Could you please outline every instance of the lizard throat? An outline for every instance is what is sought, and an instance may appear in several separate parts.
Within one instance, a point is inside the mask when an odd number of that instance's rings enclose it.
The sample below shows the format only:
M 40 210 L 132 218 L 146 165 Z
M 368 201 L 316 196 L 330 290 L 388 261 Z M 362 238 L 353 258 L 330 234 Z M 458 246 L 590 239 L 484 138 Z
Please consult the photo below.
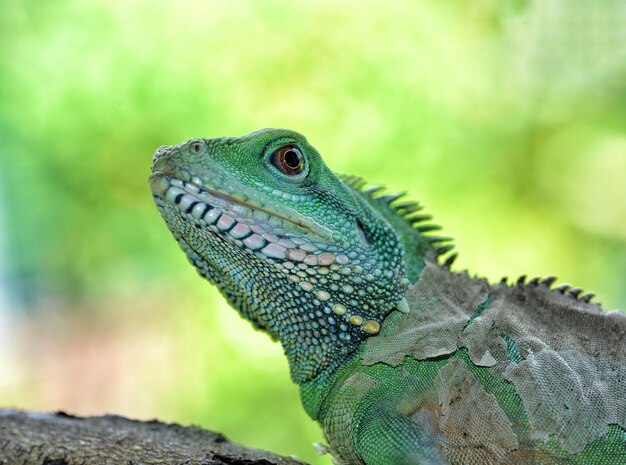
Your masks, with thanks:
M 198 272 L 216 285 L 231 304 L 258 327 L 280 340 L 290 361 L 292 376 L 297 383 L 307 380 L 350 354 L 363 339 L 378 334 L 383 320 L 403 294 L 406 283 L 402 276 L 388 270 L 396 267 L 386 266 L 366 251 L 323 239 L 301 222 L 291 220 L 231 196 L 200 187 L 194 183 L 157 173 L 151 177 L 150 184 L 156 204 L 172 232 Z

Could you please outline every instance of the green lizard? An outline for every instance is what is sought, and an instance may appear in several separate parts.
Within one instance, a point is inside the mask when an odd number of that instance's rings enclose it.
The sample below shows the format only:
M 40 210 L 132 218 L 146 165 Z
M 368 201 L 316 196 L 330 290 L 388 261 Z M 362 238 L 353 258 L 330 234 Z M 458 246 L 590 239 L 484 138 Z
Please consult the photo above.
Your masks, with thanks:
M 450 271 L 452 260 L 447 239 L 427 234 L 432 228 L 418 205 L 381 192 L 381 188 L 365 188 L 361 178 L 336 176 L 326 166 L 318 153 L 301 134 L 288 130 L 266 129 L 242 137 L 192 140 L 179 145 L 159 147 L 154 157 L 150 185 L 157 207 L 180 246 L 199 273 L 217 286 L 230 304 L 255 326 L 281 342 L 307 413 L 321 425 L 338 464 L 392 465 L 397 464 L 626 464 L 626 318 L 621 312 L 604 312 L 579 290 L 563 286 L 551 289 L 554 277 L 496 284 Z

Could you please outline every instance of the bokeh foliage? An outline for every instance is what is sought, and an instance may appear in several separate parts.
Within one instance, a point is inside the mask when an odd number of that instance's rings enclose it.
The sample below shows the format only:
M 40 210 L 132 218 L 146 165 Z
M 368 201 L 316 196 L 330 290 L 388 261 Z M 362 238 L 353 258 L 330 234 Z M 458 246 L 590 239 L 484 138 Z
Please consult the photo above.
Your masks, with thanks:
M 626 4 L 622 0 L 312 1 L 98 1 L 4 0 L 0 7 L 0 212 L 5 254 L 0 253 L 1 286 L 8 289 L 13 315 L 27 328 L 11 344 L 29 350 L 15 350 L 12 374 L 6 367 L 0 375 L 16 381 L 0 382 L 0 403 L 50 409 L 68 406 L 88 412 L 106 410 L 202 425 L 224 432 L 237 441 L 322 463 L 309 444 L 322 438 L 303 412 L 279 347 L 249 328 L 186 263 L 155 210 L 146 184 L 154 148 L 191 138 L 241 134 L 269 126 L 293 128 L 305 133 L 335 171 L 361 174 L 371 182 L 411 191 L 456 240 L 460 254 L 458 266 L 488 277 L 555 274 L 563 280 L 597 292 L 607 308 L 626 307 Z M 78 358 L 65 390 L 83 390 L 81 404 L 40 386 L 64 375 L 45 367 L 64 364 L 40 354 L 60 345 Z M 89 362 L 94 383 L 80 383 Z M 114 394 L 107 397 L 100 386 L 109 384 Z

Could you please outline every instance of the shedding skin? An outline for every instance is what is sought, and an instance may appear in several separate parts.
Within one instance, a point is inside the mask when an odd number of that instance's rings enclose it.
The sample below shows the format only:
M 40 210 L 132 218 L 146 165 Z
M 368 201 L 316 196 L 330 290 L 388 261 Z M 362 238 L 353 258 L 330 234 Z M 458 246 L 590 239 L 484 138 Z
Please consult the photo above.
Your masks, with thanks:
M 150 185 L 155 202 L 170 231 L 200 275 L 216 285 L 230 304 L 256 327 L 281 342 L 307 413 L 321 425 L 329 444 L 327 449 L 339 464 L 393 465 L 410 464 L 623 464 L 626 453 L 626 318 L 621 312 L 604 312 L 580 289 L 563 285 L 551 290 L 556 278 L 519 278 L 510 287 L 504 279 L 498 286 L 451 270 L 455 257 L 448 237 L 431 235 L 438 230 L 419 204 L 404 200 L 404 194 L 387 194 L 356 176 L 337 176 L 328 169 L 317 152 L 302 135 L 290 130 L 266 129 L 241 137 L 191 140 L 178 145 L 160 147 L 154 155 Z

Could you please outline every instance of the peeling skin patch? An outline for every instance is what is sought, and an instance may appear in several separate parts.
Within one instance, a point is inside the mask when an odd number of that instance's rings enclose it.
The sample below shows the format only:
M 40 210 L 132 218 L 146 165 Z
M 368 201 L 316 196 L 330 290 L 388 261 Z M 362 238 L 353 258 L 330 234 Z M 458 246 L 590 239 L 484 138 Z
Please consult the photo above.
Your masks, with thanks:
M 568 453 L 579 453 L 593 439 L 603 437 L 607 434 L 609 424 L 616 424 L 624 428 L 626 423 L 626 319 L 620 312 L 600 312 L 597 306 L 583 303 L 544 288 L 512 287 L 496 286 L 491 293 L 493 304 L 483 317 L 515 341 L 523 362 L 509 362 L 502 376 L 513 383 L 527 410 L 533 437 L 545 440 L 553 436 Z
M 546 441 L 553 436 L 565 450 L 572 454 L 580 452 L 591 440 L 607 435 L 609 424 L 618 424 L 624 428 L 626 405 L 626 388 L 623 384 L 626 377 L 625 365 L 617 366 L 607 357 L 600 355 L 592 359 L 588 357 L 581 357 L 581 353 L 573 349 L 560 354 L 550 349 L 546 349 L 535 354 L 531 352 L 525 361 L 517 365 L 511 364 L 504 374 L 505 378 L 513 383 L 525 406 L 534 437 Z
M 497 365 L 498 361 L 503 362 L 497 369 L 500 373 L 509 363 L 506 343 L 492 321 L 486 318 L 479 317 L 472 322 L 463 332 L 458 339 L 458 347 L 466 347 L 471 361 L 478 366 L 492 367 Z
M 597 305 L 589 304 L 550 290 L 547 286 L 489 286 L 484 280 L 470 279 L 466 274 L 452 273 L 428 261 L 419 280 L 407 290 L 408 314 L 393 312 L 383 323 L 379 336 L 366 341 L 362 357 L 364 366 L 381 362 L 393 366 L 399 366 L 409 355 L 419 361 L 452 354 L 464 346 L 473 365 L 489 368 L 493 373 L 514 385 L 528 415 L 530 426 L 530 438 L 546 442 L 554 440 L 570 455 L 579 452 L 594 439 L 605 437 L 611 423 L 626 429 L 626 318 L 619 312 L 602 312 Z M 490 302 L 482 308 L 482 302 Z
M 461 360 L 453 360 L 441 369 L 435 380 L 435 385 L 441 412 L 437 429 L 444 437 L 445 449 L 450 451 L 456 462 L 463 463 L 498 464 L 512 451 L 518 448 L 518 440 L 512 429 L 510 421 L 493 396 L 486 391 Z
M 487 299 L 488 286 L 485 280 L 472 279 L 463 274 L 453 274 L 445 271 L 432 263 L 428 263 L 416 284 L 407 290 L 406 297 L 410 310 L 407 315 L 396 311 L 386 319 L 378 336 L 367 340 L 363 354 L 363 363 L 369 365 L 380 362 L 393 366 L 401 364 L 409 354 L 418 360 L 423 360 L 453 353 L 458 349 L 457 339 L 474 313 Z

